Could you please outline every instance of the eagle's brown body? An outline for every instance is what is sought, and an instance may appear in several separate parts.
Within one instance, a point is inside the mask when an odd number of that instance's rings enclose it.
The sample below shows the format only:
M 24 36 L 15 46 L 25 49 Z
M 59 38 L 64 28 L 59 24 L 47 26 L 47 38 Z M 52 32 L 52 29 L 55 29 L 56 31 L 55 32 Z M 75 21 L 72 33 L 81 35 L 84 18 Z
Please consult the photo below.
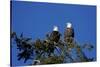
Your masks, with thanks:
M 64 41 L 67 43 L 72 43 L 72 42 L 74 38 L 74 30 L 71 26 L 71 28 L 66 28 L 64 34 Z
M 50 40 L 51 40 L 57 43 L 59 41 L 60 37 L 60 33 L 57 31 L 53 31 L 50 35 Z

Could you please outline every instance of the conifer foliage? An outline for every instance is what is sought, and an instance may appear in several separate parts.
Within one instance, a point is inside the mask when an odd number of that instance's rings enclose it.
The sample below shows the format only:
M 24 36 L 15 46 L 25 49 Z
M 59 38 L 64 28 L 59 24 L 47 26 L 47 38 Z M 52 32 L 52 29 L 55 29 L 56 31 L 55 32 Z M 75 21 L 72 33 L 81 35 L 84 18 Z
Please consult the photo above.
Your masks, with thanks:
M 41 40 L 41 39 L 32 40 L 32 38 L 25 37 L 23 34 L 24 33 L 18 34 L 16 32 L 12 32 L 11 35 L 11 41 L 14 41 L 16 43 L 17 47 L 17 48 L 19 51 L 18 55 L 17 55 L 19 62 L 22 58 L 23 59 L 25 63 L 30 59 L 33 60 L 32 64 L 30 65 L 35 65 L 50 64 L 66 63 L 81 62 L 95 61 L 94 60 L 94 58 L 88 58 L 83 51 L 85 49 L 90 50 L 88 51 L 93 51 L 91 50 L 95 47 L 92 44 L 86 43 L 83 45 L 77 43 L 74 38 L 73 41 L 67 41 L 67 42 L 61 39 L 61 33 L 60 35 L 59 33 L 60 37 L 59 37 L 60 39 L 55 42 L 55 40 L 51 39 L 55 37 L 50 35 L 53 33 L 51 33 L 47 34 L 45 38 L 46 39 Z M 69 39 L 67 40 L 70 40 L 70 36 Z M 12 45 L 11 50 L 13 47 Z M 58 37 L 57 35 L 56 37 Z

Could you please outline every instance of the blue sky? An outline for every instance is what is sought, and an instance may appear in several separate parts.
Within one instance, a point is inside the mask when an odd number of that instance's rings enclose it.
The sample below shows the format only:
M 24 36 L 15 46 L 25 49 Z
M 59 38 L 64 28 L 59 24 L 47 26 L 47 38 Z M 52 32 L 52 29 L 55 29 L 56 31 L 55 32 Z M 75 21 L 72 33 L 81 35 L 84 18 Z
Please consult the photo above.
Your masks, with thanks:
M 96 6 L 79 5 L 65 4 L 43 3 L 37 2 L 33 2 L 17 1 L 13 1 L 12 4 L 12 30 L 16 32 L 17 32 L 18 36 L 19 35 L 23 32 L 25 36 L 30 37 L 34 38 L 32 39 L 34 40 L 38 38 L 44 39 L 46 34 L 47 33 L 52 31 L 54 25 L 57 25 L 59 28 L 59 30 L 62 35 L 62 40 L 63 38 L 64 30 L 67 22 L 72 22 L 75 32 L 75 39 L 81 44 L 83 44 L 87 42 L 92 43 L 95 47 L 96 43 Z M 13 49 L 12 47 L 12 59 L 13 65 L 25 65 L 30 64 L 30 63 L 32 60 L 27 61 L 27 63 L 24 63 L 23 60 L 19 61 L 17 61 L 17 59 L 16 55 L 18 51 L 16 48 L 16 46 L 15 44 Z M 96 57 L 96 52 L 95 52 L 97 50 L 92 51 L 91 53 L 87 52 L 86 53 L 87 56 Z

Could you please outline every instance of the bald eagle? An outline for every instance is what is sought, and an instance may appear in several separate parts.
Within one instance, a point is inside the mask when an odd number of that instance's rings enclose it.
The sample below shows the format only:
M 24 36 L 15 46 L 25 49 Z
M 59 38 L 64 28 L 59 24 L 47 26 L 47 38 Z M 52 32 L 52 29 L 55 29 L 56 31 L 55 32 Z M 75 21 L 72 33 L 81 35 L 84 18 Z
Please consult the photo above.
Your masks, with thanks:
M 54 26 L 53 30 L 50 35 L 50 40 L 56 43 L 58 43 L 60 39 L 61 34 L 59 33 L 58 28 L 57 26 Z
M 72 43 L 74 38 L 74 30 L 71 23 L 67 23 L 66 26 L 66 28 L 64 34 L 64 41 L 67 43 Z

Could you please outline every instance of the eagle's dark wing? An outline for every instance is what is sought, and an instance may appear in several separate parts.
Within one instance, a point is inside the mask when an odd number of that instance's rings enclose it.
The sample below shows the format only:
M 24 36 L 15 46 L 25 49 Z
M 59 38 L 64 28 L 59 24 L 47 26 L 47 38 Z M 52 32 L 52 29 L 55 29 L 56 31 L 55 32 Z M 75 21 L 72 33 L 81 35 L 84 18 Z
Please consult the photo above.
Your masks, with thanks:
M 72 36 L 74 39 L 75 32 L 74 34 L 74 29 L 72 27 Z
M 74 29 L 72 28 L 67 28 L 65 31 L 64 35 L 67 37 L 74 37 Z
M 74 38 L 74 29 L 72 28 L 67 28 L 64 33 L 64 41 L 67 42 L 68 42 L 70 38 Z
M 57 31 L 53 31 L 50 36 L 50 40 L 55 41 L 53 42 L 58 42 L 60 38 L 60 33 Z

